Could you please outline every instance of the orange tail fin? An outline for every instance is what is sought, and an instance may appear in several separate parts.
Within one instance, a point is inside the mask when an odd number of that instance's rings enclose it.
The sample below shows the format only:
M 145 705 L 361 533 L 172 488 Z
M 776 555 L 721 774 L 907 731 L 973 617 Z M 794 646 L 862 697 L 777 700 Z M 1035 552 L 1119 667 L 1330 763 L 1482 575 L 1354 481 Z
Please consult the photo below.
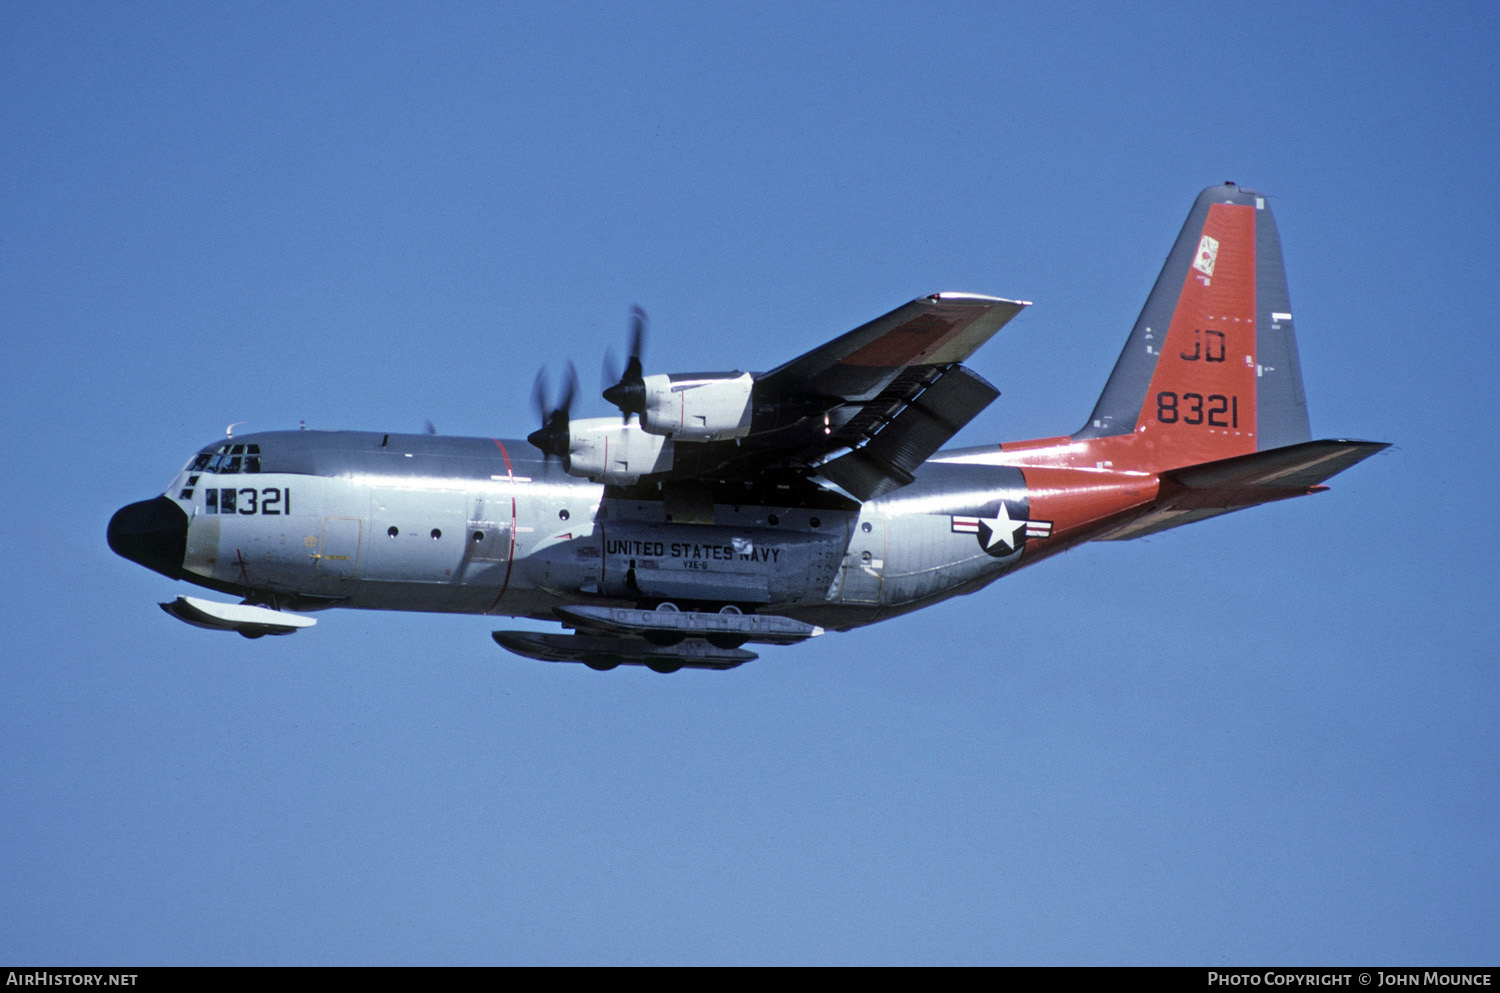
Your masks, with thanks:
M 1228 185 L 1206 189 L 1196 201 L 1088 423 L 1074 440 L 1117 438 L 1107 449 L 1124 442 L 1141 468 L 1168 469 L 1242 455 L 1310 440 L 1309 426 L 1278 232 L 1268 204 L 1258 191 Z

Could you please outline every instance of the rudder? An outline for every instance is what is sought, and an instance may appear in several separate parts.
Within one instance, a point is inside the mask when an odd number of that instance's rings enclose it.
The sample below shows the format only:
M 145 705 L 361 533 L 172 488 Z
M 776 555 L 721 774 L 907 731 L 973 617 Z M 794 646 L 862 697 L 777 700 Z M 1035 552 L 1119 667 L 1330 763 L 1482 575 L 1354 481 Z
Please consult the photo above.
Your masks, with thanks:
M 1270 207 L 1260 192 L 1228 184 L 1203 190 L 1195 202 L 1089 420 L 1073 437 L 1080 440 L 1132 435 L 1146 461 L 1163 468 L 1191 465 L 1309 441 L 1311 437 L 1279 236 Z

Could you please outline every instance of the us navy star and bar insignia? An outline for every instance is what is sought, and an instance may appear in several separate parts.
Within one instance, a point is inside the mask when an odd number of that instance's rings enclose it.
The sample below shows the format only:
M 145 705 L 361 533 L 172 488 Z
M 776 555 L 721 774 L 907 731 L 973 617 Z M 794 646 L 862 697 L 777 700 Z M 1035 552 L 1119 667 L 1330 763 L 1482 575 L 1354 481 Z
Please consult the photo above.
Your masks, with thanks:
M 956 533 L 969 533 L 977 535 L 981 547 L 991 555 L 1006 555 L 1016 552 L 1027 538 L 1050 538 L 1054 522 L 1012 519 L 1003 501 L 992 518 L 955 515 L 951 517 L 951 532 Z

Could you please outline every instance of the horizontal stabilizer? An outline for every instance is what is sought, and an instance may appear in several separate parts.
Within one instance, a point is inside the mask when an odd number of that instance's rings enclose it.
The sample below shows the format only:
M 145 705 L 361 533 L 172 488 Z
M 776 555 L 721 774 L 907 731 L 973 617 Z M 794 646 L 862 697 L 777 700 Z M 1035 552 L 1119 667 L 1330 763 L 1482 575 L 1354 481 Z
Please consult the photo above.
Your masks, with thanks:
M 1305 490 L 1324 481 L 1388 447 L 1387 443 L 1331 439 L 1307 442 L 1188 467 L 1167 473 L 1164 477 L 1193 490 L 1231 492 L 1258 489 Z
M 234 631 L 251 638 L 267 635 L 285 635 L 317 624 L 315 619 L 268 608 L 246 604 L 228 604 L 180 595 L 173 602 L 160 604 L 163 610 L 172 616 L 194 626 L 214 630 Z
M 1333 439 L 1307 442 L 1182 468 L 1162 475 L 1162 497 L 1141 516 L 1100 537 L 1100 540 L 1122 540 L 1151 534 L 1240 509 L 1315 492 L 1324 481 L 1390 446 L 1386 443 Z
M 539 660 L 581 662 L 595 669 L 606 670 L 623 664 L 645 666 L 659 672 L 671 672 L 683 668 L 728 669 L 758 658 L 756 654 L 745 650 L 716 648 L 702 641 L 689 640 L 673 645 L 656 645 L 639 638 L 577 634 L 573 635 L 514 631 L 495 631 L 492 636 L 497 643 L 513 653 Z

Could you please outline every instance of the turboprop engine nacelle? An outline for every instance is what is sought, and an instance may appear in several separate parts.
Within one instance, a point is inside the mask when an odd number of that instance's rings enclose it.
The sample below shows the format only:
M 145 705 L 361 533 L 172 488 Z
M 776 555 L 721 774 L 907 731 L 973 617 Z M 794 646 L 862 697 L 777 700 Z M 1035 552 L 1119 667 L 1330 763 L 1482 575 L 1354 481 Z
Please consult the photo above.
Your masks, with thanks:
M 753 410 L 752 401 L 753 376 L 749 373 L 655 375 L 644 377 L 645 403 L 642 422 L 647 432 L 681 441 L 704 442 L 743 438 L 750 433 Z
M 566 470 L 569 474 L 612 485 L 632 485 L 643 475 L 670 471 L 673 465 L 673 442 L 670 438 L 650 433 L 634 423 L 623 424 L 616 418 L 593 418 L 573 421 L 569 427 L 569 444 Z

